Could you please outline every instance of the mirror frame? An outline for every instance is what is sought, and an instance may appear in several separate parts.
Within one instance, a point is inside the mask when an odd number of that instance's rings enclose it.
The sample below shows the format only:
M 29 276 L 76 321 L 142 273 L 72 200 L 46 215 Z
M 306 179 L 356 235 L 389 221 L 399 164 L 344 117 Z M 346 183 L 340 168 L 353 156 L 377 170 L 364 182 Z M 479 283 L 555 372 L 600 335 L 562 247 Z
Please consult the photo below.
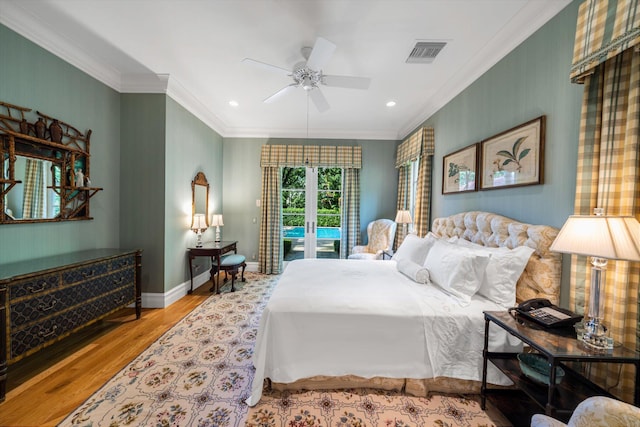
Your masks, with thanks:
M 209 226 L 209 188 L 209 184 L 204 173 L 200 171 L 196 174 L 195 179 L 191 181 L 192 195 L 192 207 L 191 224 L 191 228 L 193 228 L 194 222 L 194 218 L 196 211 L 196 185 L 203 186 L 206 188 L 205 215 L 206 226 Z
M 90 214 L 90 199 L 103 188 L 91 186 L 90 175 L 90 147 L 91 129 L 83 134 L 72 125 L 37 111 L 33 114 L 31 109 L 0 101 L 0 164 L 2 168 L 0 176 L 0 224 L 19 224 L 93 219 Z M 47 186 L 47 191 L 52 191 L 60 201 L 60 212 L 53 217 L 15 218 L 6 213 L 5 196 L 18 184 L 23 183 L 22 177 L 17 177 L 15 164 L 19 156 L 29 159 L 47 160 L 52 162 L 50 185 Z M 54 172 L 54 167 L 59 168 L 59 173 Z

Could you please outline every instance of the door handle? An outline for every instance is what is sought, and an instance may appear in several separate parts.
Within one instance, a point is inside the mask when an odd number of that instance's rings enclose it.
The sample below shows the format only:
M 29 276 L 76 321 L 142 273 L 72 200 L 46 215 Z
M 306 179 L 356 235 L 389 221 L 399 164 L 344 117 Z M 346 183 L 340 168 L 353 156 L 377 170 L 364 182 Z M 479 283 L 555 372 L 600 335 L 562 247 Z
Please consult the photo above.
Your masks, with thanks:
M 310 233 L 315 234 L 315 222 L 312 222 L 312 232 Z
M 309 221 L 307 221 L 306 224 L 306 232 L 308 235 L 309 231 Z

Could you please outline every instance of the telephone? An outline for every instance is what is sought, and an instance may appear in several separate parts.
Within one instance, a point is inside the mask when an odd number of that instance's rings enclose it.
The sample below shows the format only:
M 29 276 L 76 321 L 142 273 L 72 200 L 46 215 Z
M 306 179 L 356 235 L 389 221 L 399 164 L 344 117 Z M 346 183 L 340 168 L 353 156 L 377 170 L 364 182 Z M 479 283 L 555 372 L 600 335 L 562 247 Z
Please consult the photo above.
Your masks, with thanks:
M 574 313 L 566 309 L 553 305 L 549 300 L 542 298 L 535 298 L 523 302 L 516 307 L 514 307 L 519 316 L 527 320 L 535 322 L 545 327 L 549 328 L 570 326 L 581 320 L 582 316 Z

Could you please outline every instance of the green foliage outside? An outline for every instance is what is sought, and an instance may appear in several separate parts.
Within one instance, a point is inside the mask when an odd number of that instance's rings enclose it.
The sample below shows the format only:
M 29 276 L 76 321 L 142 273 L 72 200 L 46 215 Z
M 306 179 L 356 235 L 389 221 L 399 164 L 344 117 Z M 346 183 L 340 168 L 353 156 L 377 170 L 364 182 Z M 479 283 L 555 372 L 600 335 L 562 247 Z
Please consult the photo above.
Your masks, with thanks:
M 318 222 L 317 227 L 340 227 L 340 213 L 339 209 L 319 209 L 317 218 Z M 283 208 L 283 226 L 304 226 L 305 215 L 304 214 L 304 208 Z

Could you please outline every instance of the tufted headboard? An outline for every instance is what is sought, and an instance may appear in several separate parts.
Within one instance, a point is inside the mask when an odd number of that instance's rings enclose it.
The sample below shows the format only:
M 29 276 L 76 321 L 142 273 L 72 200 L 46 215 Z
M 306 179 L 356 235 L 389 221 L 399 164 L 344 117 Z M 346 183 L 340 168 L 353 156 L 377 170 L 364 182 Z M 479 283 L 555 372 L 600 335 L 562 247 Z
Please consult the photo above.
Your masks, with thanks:
M 497 214 L 478 211 L 471 211 L 456 214 L 448 217 L 437 218 L 433 221 L 432 232 L 439 237 L 451 237 L 456 236 L 487 247 L 506 247 L 511 249 L 520 246 L 526 246 L 536 249 L 530 259 L 516 286 L 516 300 L 520 301 L 539 297 L 548 299 L 555 304 L 559 304 L 562 261 L 561 254 L 549 251 L 549 248 L 560 230 L 550 226 L 525 224 Z

